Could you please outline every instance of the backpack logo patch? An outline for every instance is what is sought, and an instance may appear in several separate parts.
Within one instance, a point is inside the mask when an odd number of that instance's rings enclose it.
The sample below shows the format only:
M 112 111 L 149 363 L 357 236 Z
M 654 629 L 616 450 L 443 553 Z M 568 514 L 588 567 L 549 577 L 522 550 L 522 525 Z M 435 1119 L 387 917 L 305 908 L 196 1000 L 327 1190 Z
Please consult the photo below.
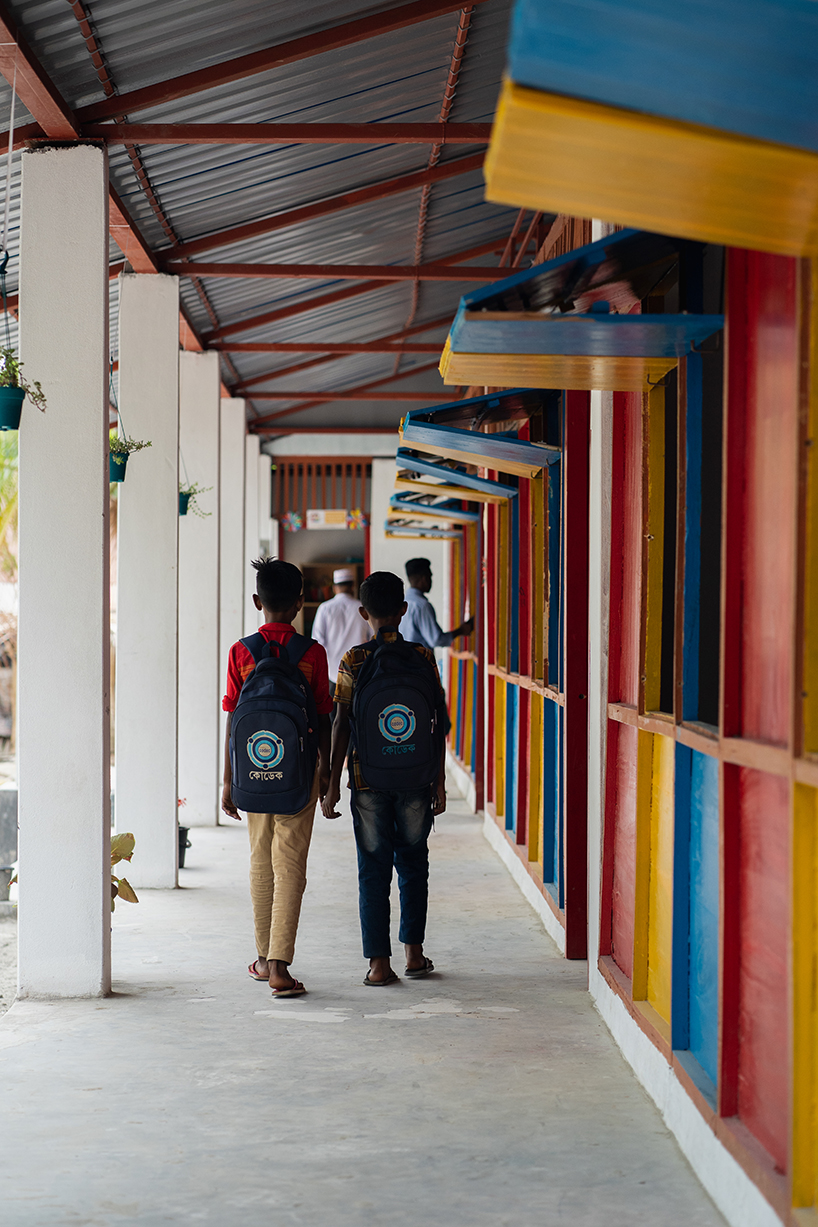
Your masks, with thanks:
M 378 725 L 381 735 L 393 745 L 382 747 L 382 754 L 397 754 L 414 752 L 416 746 L 403 744 L 414 734 L 416 727 L 416 719 L 413 711 L 404 705 L 398 704 L 391 704 L 382 711 L 378 718 Z
M 283 774 L 274 770 L 283 759 L 285 751 L 284 743 L 277 735 L 271 732 L 262 730 L 255 733 L 247 741 L 247 752 L 250 759 L 260 771 L 250 773 L 250 779 L 283 779 Z

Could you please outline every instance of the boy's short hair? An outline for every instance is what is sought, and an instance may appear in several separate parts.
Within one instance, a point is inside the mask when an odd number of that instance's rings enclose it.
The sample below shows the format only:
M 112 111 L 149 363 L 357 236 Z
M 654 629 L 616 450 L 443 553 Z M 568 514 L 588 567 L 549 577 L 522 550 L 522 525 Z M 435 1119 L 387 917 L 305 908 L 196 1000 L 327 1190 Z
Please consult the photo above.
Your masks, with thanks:
M 407 561 L 405 567 L 407 578 L 412 578 L 415 576 L 431 574 L 431 564 L 429 559 L 425 558 L 415 558 Z
M 365 578 L 360 588 L 359 600 L 368 613 L 378 618 L 392 617 L 401 614 L 405 599 L 403 582 L 396 574 L 381 571 L 373 573 Z
M 303 591 L 303 577 L 299 569 L 293 564 L 280 559 L 260 558 L 252 561 L 252 565 L 257 574 L 256 583 L 257 593 L 262 604 L 266 609 L 277 612 L 289 610 L 297 601 Z

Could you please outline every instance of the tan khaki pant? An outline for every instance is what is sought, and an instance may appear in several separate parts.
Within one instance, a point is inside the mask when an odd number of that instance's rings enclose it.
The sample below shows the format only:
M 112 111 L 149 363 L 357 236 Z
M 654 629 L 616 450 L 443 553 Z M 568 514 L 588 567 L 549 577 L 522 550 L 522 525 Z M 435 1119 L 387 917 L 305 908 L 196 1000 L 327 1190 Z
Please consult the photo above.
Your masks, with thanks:
M 250 887 L 254 918 L 256 947 L 259 957 L 289 963 L 293 961 L 296 935 L 300 914 L 302 897 L 306 886 L 306 866 L 318 794 L 317 772 L 310 799 L 303 811 L 292 815 L 248 813 L 247 818 L 250 843 Z

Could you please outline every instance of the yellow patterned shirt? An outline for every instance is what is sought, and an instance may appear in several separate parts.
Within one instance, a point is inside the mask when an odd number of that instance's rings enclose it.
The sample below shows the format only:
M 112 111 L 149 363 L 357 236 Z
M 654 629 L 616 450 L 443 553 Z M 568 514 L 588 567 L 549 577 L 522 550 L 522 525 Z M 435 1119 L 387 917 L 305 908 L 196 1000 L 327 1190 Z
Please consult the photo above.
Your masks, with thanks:
M 356 646 L 349 650 L 342 659 L 339 666 L 334 697 L 336 703 L 351 705 L 358 673 L 373 649 L 373 640 L 369 644 Z M 354 746 L 351 746 L 349 759 L 350 777 L 350 786 L 359 791 L 370 789 L 362 777 L 358 756 Z M 440 694 L 441 705 L 445 713 L 446 707 L 446 698 L 442 687 L 434 653 L 424 645 L 413 642 L 412 646 L 427 659 L 433 668 Z M 399 632 L 383 627 L 382 634 L 384 641 L 391 642 L 400 638 Z M 448 716 L 445 722 L 448 728 Z

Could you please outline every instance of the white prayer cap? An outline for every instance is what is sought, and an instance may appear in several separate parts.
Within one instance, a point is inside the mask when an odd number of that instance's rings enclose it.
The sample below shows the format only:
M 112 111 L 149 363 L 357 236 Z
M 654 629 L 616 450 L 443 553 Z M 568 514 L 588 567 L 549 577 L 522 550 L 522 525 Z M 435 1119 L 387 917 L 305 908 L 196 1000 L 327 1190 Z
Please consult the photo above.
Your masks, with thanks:
M 340 568 L 333 571 L 333 583 L 338 584 L 353 582 L 356 580 L 356 574 L 354 570 L 350 568 Z

